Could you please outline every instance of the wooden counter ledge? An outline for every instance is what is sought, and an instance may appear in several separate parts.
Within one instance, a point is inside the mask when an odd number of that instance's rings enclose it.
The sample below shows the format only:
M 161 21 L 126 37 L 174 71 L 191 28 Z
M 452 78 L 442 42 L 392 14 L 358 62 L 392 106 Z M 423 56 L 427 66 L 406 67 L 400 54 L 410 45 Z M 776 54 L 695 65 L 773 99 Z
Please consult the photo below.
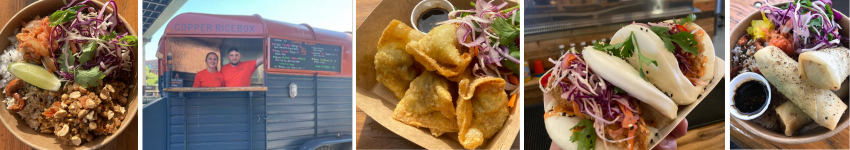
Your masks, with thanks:
M 171 88 L 167 88 L 163 89 L 163 91 L 170 92 L 242 92 L 261 91 L 266 91 L 269 89 L 266 87 L 208 87 L 204 88 L 184 87 L 173 87 Z

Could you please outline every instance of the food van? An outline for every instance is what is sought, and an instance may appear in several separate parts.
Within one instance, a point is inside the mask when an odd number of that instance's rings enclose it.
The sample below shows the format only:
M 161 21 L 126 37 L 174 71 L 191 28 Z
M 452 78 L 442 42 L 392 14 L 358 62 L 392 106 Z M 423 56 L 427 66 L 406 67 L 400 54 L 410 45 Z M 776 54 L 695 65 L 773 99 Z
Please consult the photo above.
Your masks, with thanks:
M 156 149 L 351 149 L 352 143 L 352 37 L 351 33 L 314 28 L 307 24 L 295 24 L 266 19 L 258 15 L 222 15 L 191 13 L 183 13 L 170 20 L 159 43 L 157 54 L 162 98 L 144 106 L 144 148 Z M 228 87 L 192 88 L 195 73 L 206 68 L 205 57 L 208 53 L 217 53 L 220 58 L 219 67 L 230 64 L 227 55 L 229 48 L 239 48 L 243 61 L 261 58 L 265 59 L 251 78 L 251 87 Z

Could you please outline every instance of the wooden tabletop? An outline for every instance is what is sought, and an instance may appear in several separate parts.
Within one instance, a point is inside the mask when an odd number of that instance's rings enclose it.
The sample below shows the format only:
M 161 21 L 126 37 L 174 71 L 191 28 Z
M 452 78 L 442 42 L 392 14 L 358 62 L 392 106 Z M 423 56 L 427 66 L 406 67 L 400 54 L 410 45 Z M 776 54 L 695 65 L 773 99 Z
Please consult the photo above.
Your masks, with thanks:
M 357 142 L 356 140 L 357 149 L 424 149 L 424 148 L 394 133 L 370 117 L 358 107 L 356 113 L 356 130 Z M 356 22 L 357 28 L 365 20 L 372 11 L 372 10 L 378 6 L 382 0 L 356 0 Z M 518 134 L 510 149 L 520 149 L 520 134 Z
M 764 4 L 764 0 L 738 0 L 730 2 L 730 10 L 729 14 L 730 18 L 730 24 L 729 28 L 730 32 L 739 22 L 747 17 L 752 13 L 758 11 L 759 8 L 755 7 L 755 3 L 761 3 L 762 7 Z M 790 2 L 794 0 L 769 0 L 769 3 L 774 4 L 779 3 Z
M 129 149 L 138 149 L 138 114 L 136 116 L 124 132 L 115 140 L 103 146 L 101 149 L 109 150 L 116 149 L 124 150 Z M 121 0 L 115 1 L 119 9 L 119 14 L 130 24 L 137 34 L 139 33 L 138 22 L 138 0 Z M 0 149 L 5 150 L 24 150 L 33 149 L 19 140 L 2 124 L 0 124 L 0 145 Z M 30 4 L 35 2 L 37 0 L 14 0 L 16 1 L 0 3 L 0 22 L 5 22 L 12 18 L 18 11 Z M 104 2 L 109 0 L 98 0 L 96 1 Z

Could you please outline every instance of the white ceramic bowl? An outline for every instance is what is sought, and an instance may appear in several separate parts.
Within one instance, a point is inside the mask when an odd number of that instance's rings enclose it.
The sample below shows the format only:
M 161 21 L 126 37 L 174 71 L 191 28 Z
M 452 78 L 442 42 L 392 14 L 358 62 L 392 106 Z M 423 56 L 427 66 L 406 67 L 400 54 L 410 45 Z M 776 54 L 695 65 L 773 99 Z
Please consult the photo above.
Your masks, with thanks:
M 418 29 L 417 21 L 421 13 L 425 12 L 427 10 L 434 8 L 441 8 L 450 12 L 456 10 L 453 8 L 455 8 L 449 1 L 445 0 L 423 0 L 417 4 L 410 15 L 410 18 L 411 26 L 415 29 L 421 32 L 423 32 L 422 31 Z
M 730 114 L 739 119 L 746 120 L 751 120 L 758 117 L 764 113 L 767 109 L 771 102 L 771 90 L 768 81 L 762 76 L 756 73 L 748 72 L 739 75 L 732 80 L 730 86 L 728 93 L 730 93 L 727 98 L 728 104 L 732 104 L 728 106 L 729 108 Z M 733 98 L 735 94 L 735 90 L 743 83 L 747 81 L 752 81 L 750 80 L 754 80 L 761 81 L 766 87 L 768 92 L 767 94 L 767 98 L 763 107 L 759 109 L 757 113 L 753 115 L 749 115 L 741 114 L 735 107 Z

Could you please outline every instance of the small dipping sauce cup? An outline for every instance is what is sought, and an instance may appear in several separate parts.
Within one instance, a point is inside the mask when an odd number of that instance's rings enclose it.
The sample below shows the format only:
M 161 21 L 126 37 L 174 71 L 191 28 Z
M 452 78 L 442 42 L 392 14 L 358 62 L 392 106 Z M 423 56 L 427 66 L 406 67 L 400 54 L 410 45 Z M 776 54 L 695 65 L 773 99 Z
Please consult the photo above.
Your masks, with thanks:
M 738 75 L 731 82 L 731 86 L 727 100 L 729 103 L 729 111 L 736 118 L 744 120 L 751 120 L 760 116 L 766 111 L 771 101 L 771 90 L 768 81 L 762 76 L 756 73 L 749 72 Z
M 451 3 L 446 0 L 423 0 L 416 5 L 411 14 L 410 21 L 414 29 L 415 29 L 421 32 L 426 33 L 438 25 L 436 23 L 448 20 L 448 16 L 451 11 L 454 11 L 454 7 Z

